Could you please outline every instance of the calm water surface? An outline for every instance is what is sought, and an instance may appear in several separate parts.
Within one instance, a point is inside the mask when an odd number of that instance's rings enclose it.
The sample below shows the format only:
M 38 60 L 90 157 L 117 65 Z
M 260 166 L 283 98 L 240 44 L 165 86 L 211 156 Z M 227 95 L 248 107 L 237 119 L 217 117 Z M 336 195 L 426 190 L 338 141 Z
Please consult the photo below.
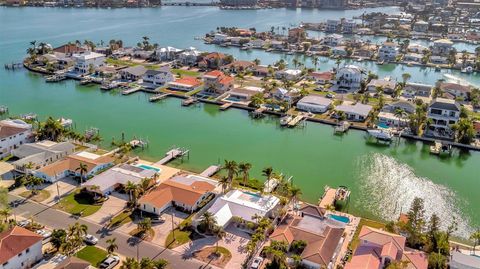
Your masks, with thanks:
M 0 104 L 8 105 L 13 114 L 34 112 L 43 117 L 50 115 L 75 119 L 78 131 L 92 126 L 99 127 L 107 145 L 113 136 L 119 138 L 123 131 L 129 137 L 137 136 L 150 140 L 149 149 L 138 153 L 149 160 L 158 160 L 172 144 L 191 149 L 190 159 L 182 163 L 177 162 L 172 164 L 198 171 L 224 159 L 252 162 L 254 166 L 252 174 L 258 178 L 263 167 L 272 166 L 284 174 L 293 176 L 294 183 L 301 186 L 305 200 L 315 202 L 322 193 L 325 185 L 348 185 L 353 191 L 350 212 L 385 220 L 395 219 L 400 211 L 405 211 L 413 198 L 419 196 L 425 198 L 428 213 L 435 212 L 447 220 L 454 216 L 462 220 L 460 234 L 466 235 L 474 227 L 480 226 L 478 166 L 480 162 L 480 153 L 456 153 L 453 158 L 441 159 L 429 155 L 427 144 L 402 140 L 396 146 L 386 147 L 367 144 L 363 133 L 353 131 L 342 137 L 333 136 L 331 126 L 309 123 L 305 129 L 280 129 L 275 118 L 251 120 L 245 111 L 233 110 L 220 112 L 216 106 L 204 105 L 188 108 L 181 107 L 179 99 L 169 99 L 156 104 L 149 103 L 147 94 L 136 94 L 126 97 L 116 92 L 104 93 L 96 87 L 81 87 L 72 81 L 47 85 L 41 76 L 23 71 L 10 72 L 0 69 Z M 222 50 L 242 59 L 258 59 L 267 64 L 283 58 L 290 61 L 294 57 L 257 51 L 248 52 L 205 45 L 193 38 L 222 25 L 248 27 L 265 30 L 273 26 L 288 26 L 305 21 L 321 21 L 330 18 L 350 17 L 361 14 L 363 10 L 347 11 L 286 10 L 226 11 L 208 7 L 167 7 L 159 9 L 114 9 L 0 8 L 0 63 L 19 62 L 24 56 L 26 47 L 31 40 L 44 41 L 56 46 L 68 41 L 88 39 L 96 41 L 122 38 L 126 44 L 133 45 L 146 35 L 161 45 L 183 47 L 194 46 L 203 50 Z M 383 76 L 401 77 L 402 72 L 410 72 L 413 81 L 432 83 L 445 75 L 428 69 L 389 65 L 379 66 L 362 61 L 361 65 Z M 452 75 L 476 84 L 480 84 L 479 76 L 448 72 Z M 320 69 L 324 70 L 336 65 L 330 59 L 322 59 Z M 396 8 L 385 8 L 384 12 L 395 12 Z M 305 64 L 312 66 L 310 59 L 305 58 Z

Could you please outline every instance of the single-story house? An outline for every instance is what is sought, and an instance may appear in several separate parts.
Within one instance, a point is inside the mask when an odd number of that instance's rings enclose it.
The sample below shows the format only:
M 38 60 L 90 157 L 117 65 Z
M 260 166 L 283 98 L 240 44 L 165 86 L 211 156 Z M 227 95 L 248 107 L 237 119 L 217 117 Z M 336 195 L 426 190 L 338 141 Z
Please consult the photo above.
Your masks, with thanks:
M 298 101 L 296 105 L 297 109 L 310 112 L 317 113 L 324 113 L 330 108 L 332 104 L 332 100 L 319 95 L 315 95 L 311 94 L 304 97 Z
M 430 58 L 430 62 L 433 64 L 447 64 L 448 62 L 448 61 L 447 57 L 441 56 L 431 56 Z
M 379 125 L 380 123 L 388 126 L 391 127 L 405 126 L 407 125 L 407 121 L 408 120 L 399 118 L 395 113 L 384 111 L 380 111 L 378 115 L 378 121 Z
M 246 86 L 242 88 L 235 88 L 229 91 L 228 94 L 228 100 L 231 101 L 250 101 L 251 97 L 256 94 L 261 93 L 263 93 L 264 89 L 259 87 L 250 86 Z
M 195 211 L 198 207 L 212 192 L 217 187 L 218 182 L 207 178 L 196 175 L 182 175 L 180 176 L 176 176 L 163 182 L 157 187 L 142 197 L 139 201 L 140 209 L 147 212 L 159 215 L 167 208 L 173 205 L 181 207 L 185 210 L 190 212 Z
M 400 101 L 395 101 L 391 103 L 385 105 L 382 109 L 384 111 L 392 112 L 393 113 L 398 109 L 400 109 L 409 114 L 410 114 L 414 113 L 416 109 L 416 105 L 411 102 L 407 101 L 399 100 Z
M 275 71 L 275 78 L 279 79 L 296 80 L 300 79 L 302 71 L 297 69 L 286 69 L 284 70 L 279 70 Z
M 225 72 L 237 73 L 242 72 L 251 71 L 252 69 L 255 65 L 253 62 L 247 61 L 235 61 L 231 63 L 223 66 L 220 69 Z
M 452 95 L 456 98 L 461 98 L 465 100 L 467 100 L 468 99 L 471 92 L 471 87 L 466 85 L 462 85 L 457 83 L 440 83 L 439 86 L 442 92 L 451 94 Z
M 308 75 L 308 78 L 314 80 L 317 84 L 322 85 L 324 85 L 332 82 L 334 75 L 334 73 L 330 71 L 325 71 L 327 72 L 313 72 Z
M 402 95 L 407 98 L 423 97 L 430 98 L 431 96 L 433 86 L 431 85 L 416 83 L 407 83 L 405 87 L 403 88 Z
M 67 176 L 80 176 L 79 168 L 81 164 L 86 165 L 87 169 L 86 173 L 83 175 L 86 177 L 90 176 L 112 165 L 114 160 L 111 156 L 102 156 L 92 153 L 86 151 L 78 153 L 69 155 L 63 159 L 43 167 L 33 172 L 34 175 L 43 179 L 48 182 L 54 182 Z
M 341 112 L 345 113 L 347 120 L 354 121 L 365 121 L 369 114 L 372 110 L 373 108 L 372 106 L 359 103 L 357 103 L 353 105 L 351 104 L 343 104 L 336 107 L 335 109 L 337 112 Z
M 20 145 L 20 146 L 12 151 L 12 155 L 20 159 L 12 163 L 17 171 L 22 172 L 39 169 L 44 166 L 62 159 L 68 155 L 72 154 L 75 150 L 75 145 L 69 142 L 59 142 L 59 143 L 46 140 L 40 142 L 24 144 Z M 29 168 L 30 164 L 33 167 Z
M 423 58 L 423 56 L 422 54 L 414 53 L 407 53 L 409 54 L 405 54 L 403 58 L 403 61 L 408 62 L 421 63 Z
M 202 85 L 201 81 L 193 77 L 182 77 L 184 78 L 175 79 L 175 81 L 171 82 L 168 83 L 168 88 L 173 90 L 184 91 L 189 92 L 197 89 Z
M 395 90 L 396 86 L 396 81 L 383 79 L 373 79 L 366 85 L 368 92 L 375 93 L 376 93 L 378 87 L 382 88 L 384 94 L 393 94 Z
M 215 218 L 219 226 L 226 227 L 234 216 L 242 218 L 243 220 L 253 222 L 254 220 L 253 216 L 270 217 L 280 201 L 278 197 L 271 195 L 263 195 L 247 191 L 235 190 L 231 190 L 230 192 L 218 198 L 208 210 Z
M 147 71 L 147 70 L 144 66 L 140 65 L 136 66 L 129 67 L 121 70 L 119 71 L 120 75 L 123 80 L 131 81 L 135 81 L 140 79 L 144 76 Z

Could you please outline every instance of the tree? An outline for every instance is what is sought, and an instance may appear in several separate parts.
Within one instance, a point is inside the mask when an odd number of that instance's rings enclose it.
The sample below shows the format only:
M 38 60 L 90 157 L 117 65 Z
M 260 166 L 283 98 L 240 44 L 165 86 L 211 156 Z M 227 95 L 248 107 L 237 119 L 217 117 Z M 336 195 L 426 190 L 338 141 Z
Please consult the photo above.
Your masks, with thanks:
M 219 181 L 220 184 L 222 188 L 222 193 L 226 193 L 227 188 L 228 190 L 229 185 L 229 181 L 228 177 L 224 176 L 222 176 Z
M 11 212 L 11 210 L 7 207 L 0 206 L 0 216 L 4 218 L 4 222 L 7 223 L 8 221 L 8 217 L 10 216 Z
M 434 252 L 430 254 L 428 258 L 428 269 L 446 269 L 447 267 L 447 261 L 448 261 L 446 257 L 438 253 L 436 253 Z
M 109 255 L 113 254 L 118 248 L 118 245 L 116 243 L 116 238 L 109 238 L 111 239 L 107 239 L 107 242 L 106 240 L 107 245 L 106 249 Z
M 127 257 L 122 263 L 122 264 L 120 268 L 123 269 L 141 269 L 140 264 L 136 259 L 129 257 Z
M 227 170 L 228 175 L 227 175 L 229 182 L 230 186 L 232 184 L 234 176 L 238 174 L 238 166 L 236 162 L 232 160 L 232 161 L 225 160 L 225 162 L 223 168 Z
M 139 190 L 139 186 L 130 181 L 128 181 L 125 186 L 125 190 L 129 195 L 129 201 L 133 209 L 134 208 L 137 206 L 137 201 Z
M 257 58 L 253 60 L 253 61 L 255 65 L 258 65 L 262 62 Z
M 252 165 L 249 163 L 240 163 L 239 165 L 239 169 L 243 176 L 243 180 L 244 186 L 246 186 L 249 179 L 249 170 L 251 169 Z
M 221 241 L 226 235 L 226 233 L 222 226 L 216 226 L 212 231 L 213 233 L 217 239 L 216 244 L 216 249 L 215 251 L 218 255 L 219 251 L 219 241 Z
M 273 168 L 271 167 L 267 167 L 262 170 L 262 175 L 266 177 L 267 179 L 267 183 L 272 178 L 273 174 Z
M 407 241 L 411 247 L 418 247 L 423 244 L 422 235 L 424 231 L 425 225 L 425 214 L 424 203 L 423 198 L 415 197 L 407 214 L 408 216 L 408 221 L 406 227 L 409 234 L 407 238 Z
M 144 234 L 149 231 L 152 227 L 152 222 L 150 218 L 144 218 L 137 224 L 137 228 L 140 233 L 143 234 Z
M 317 56 L 313 56 L 312 61 L 314 65 L 315 71 L 317 70 L 317 66 L 319 62 L 319 58 Z
M 216 227 L 217 225 L 217 221 L 214 215 L 211 213 L 207 211 L 203 213 L 203 214 L 200 221 L 200 225 L 204 227 L 206 232 L 212 232 L 215 226 Z
M 37 194 L 38 192 L 38 186 L 42 185 L 44 181 L 43 179 L 32 175 L 27 175 L 25 179 L 25 183 L 26 185 L 31 187 L 32 189 L 31 191 L 33 195 Z
M 402 80 L 403 86 L 405 86 L 407 82 L 411 77 L 412 76 L 408 73 L 403 73 L 402 76 Z
M 296 203 L 299 197 L 302 193 L 301 189 L 299 187 L 293 186 L 289 189 L 289 195 L 292 200 L 294 204 Z
M 50 242 L 55 249 L 59 250 L 63 244 L 65 244 L 67 236 L 67 234 L 65 230 L 63 229 L 53 229 L 51 237 Z
M 88 170 L 88 166 L 84 163 L 80 162 L 79 167 L 74 170 L 77 171 L 78 171 L 80 175 L 80 183 L 83 184 L 83 180 L 85 179 L 85 175 L 87 174 Z
M 394 261 L 389 264 L 385 269 L 404 269 L 408 268 L 408 266 L 409 262 L 404 260 L 400 261 Z
M 460 118 L 460 119 L 456 124 L 452 125 L 452 130 L 456 131 L 455 132 L 455 136 L 460 143 L 466 144 L 470 144 L 473 140 L 474 139 L 476 134 L 474 126 L 473 127 L 473 122 L 467 118 Z
M 56 120 L 51 117 L 48 117 L 48 118 L 45 122 L 40 124 L 39 129 L 37 133 L 37 137 L 41 140 L 49 140 L 53 141 L 58 142 L 62 136 L 65 132 L 64 128 L 59 121 Z
M 472 239 L 474 243 L 473 248 L 473 254 L 475 255 L 476 246 L 480 245 L 480 229 L 478 229 L 473 233 L 471 234 L 470 239 L 471 241 Z
M 286 242 L 282 241 L 272 241 L 270 245 L 270 246 L 265 247 L 264 250 L 265 254 L 269 257 L 272 262 L 265 267 L 267 268 L 287 268 L 286 258 L 286 254 L 288 250 L 288 246 Z

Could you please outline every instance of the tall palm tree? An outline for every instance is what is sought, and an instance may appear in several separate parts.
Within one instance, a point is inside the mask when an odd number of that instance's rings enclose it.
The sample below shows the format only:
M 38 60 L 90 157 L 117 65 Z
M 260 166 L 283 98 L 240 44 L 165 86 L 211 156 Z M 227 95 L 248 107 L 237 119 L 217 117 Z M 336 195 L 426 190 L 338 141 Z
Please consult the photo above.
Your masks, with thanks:
M 69 226 L 68 230 L 68 234 L 69 238 L 71 236 L 81 238 L 88 233 L 88 226 L 84 225 L 86 224 L 81 224 L 77 222 L 74 224 Z
M 145 194 L 150 187 L 152 182 L 152 179 L 150 178 L 143 178 L 140 182 L 138 186 L 139 186 L 139 191 L 141 194 Z
M 217 225 L 217 221 L 214 215 L 211 213 L 207 211 L 203 213 L 200 222 L 200 224 L 205 227 L 206 231 L 210 231 L 209 232 L 213 231 L 214 227 L 218 226 Z
M 128 257 L 122 262 L 120 269 L 141 269 L 139 262 L 134 258 Z
M 240 163 L 239 166 L 238 165 L 240 171 L 243 175 L 243 180 L 244 186 L 246 186 L 249 179 L 249 170 L 251 169 L 252 165 L 253 164 L 247 163 Z
M 319 62 L 319 58 L 317 56 L 313 56 L 312 61 L 314 65 L 315 71 L 317 70 L 317 66 Z
M 405 86 L 407 82 L 411 77 L 412 76 L 408 73 L 403 73 L 402 76 L 403 86 Z
M 224 176 L 222 176 L 219 181 L 220 184 L 222 188 L 222 193 L 226 193 L 226 191 L 228 188 L 230 183 L 228 177 Z
M 474 241 L 473 252 L 474 256 L 475 254 L 476 246 L 480 245 L 480 229 L 479 229 L 473 233 L 470 237 L 470 239 Z
M 150 218 L 144 218 L 144 219 L 140 221 L 137 225 L 138 230 L 143 234 L 144 234 L 152 228 L 152 223 Z
M 87 164 L 80 162 L 79 167 L 74 170 L 77 172 L 79 172 L 80 176 L 80 184 L 83 184 L 83 180 L 88 171 L 88 167 Z
M 8 208 L 2 208 L 4 209 L 0 209 L 0 216 L 1 216 L 5 219 L 4 222 L 7 223 L 8 221 L 8 217 L 10 216 L 11 210 Z
M 294 203 L 294 205 L 297 201 L 297 200 L 302 193 L 301 189 L 295 186 L 292 186 L 289 191 L 290 195 L 291 198 Z
M 229 182 L 230 186 L 233 182 L 234 176 L 238 174 L 238 166 L 236 162 L 232 160 L 232 161 L 225 160 L 225 162 L 223 168 L 224 169 L 226 169 L 228 173 L 227 177 L 228 177 Z
M 262 175 L 266 177 L 267 179 L 267 183 L 272 178 L 273 174 L 273 168 L 271 167 L 267 167 L 262 170 Z
M 30 176 L 26 176 L 25 180 L 25 184 L 31 187 L 32 189 L 31 191 L 34 195 L 38 193 L 38 186 L 40 186 L 44 181 L 43 179 L 35 176 L 29 175 Z
M 130 181 L 128 181 L 125 186 L 125 190 L 129 195 L 129 201 L 131 204 L 134 209 L 135 209 L 137 200 L 139 188 L 138 185 Z
M 107 239 L 107 242 L 106 240 L 107 245 L 106 249 L 109 255 L 113 254 L 118 248 L 118 245 L 116 243 L 116 238 L 109 238 L 111 239 Z

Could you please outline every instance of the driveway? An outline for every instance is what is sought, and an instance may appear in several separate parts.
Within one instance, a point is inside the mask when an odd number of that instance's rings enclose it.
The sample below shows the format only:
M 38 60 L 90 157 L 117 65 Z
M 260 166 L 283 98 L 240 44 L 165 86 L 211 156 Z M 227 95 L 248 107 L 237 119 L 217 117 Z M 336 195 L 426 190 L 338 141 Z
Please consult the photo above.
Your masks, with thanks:
M 98 211 L 91 215 L 86 217 L 85 218 L 91 221 L 102 225 L 107 223 L 112 218 L 125 208 L 127 203 L 128 198 L 127 195 L 122 194 L 115 192 L 109 196 L 108 200 L 105 201 L 102 206 Z

